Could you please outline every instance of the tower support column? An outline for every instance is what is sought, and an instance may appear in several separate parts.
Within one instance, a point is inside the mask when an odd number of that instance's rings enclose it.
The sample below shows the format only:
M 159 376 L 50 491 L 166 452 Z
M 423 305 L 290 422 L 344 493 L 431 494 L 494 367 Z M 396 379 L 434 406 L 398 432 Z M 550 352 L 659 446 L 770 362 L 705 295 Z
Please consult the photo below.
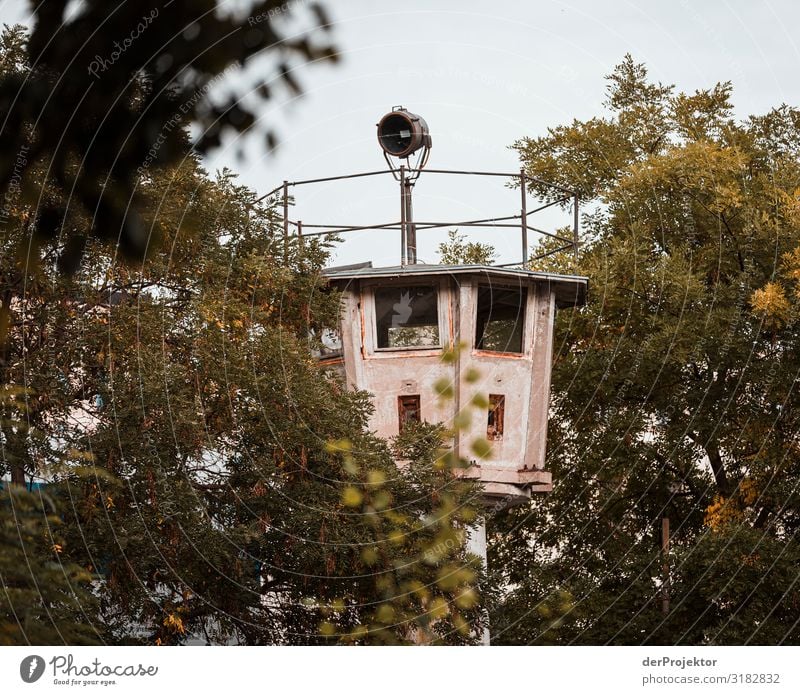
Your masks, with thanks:
M 485 571 L 487 567 L 487 554 L 486 523 L 485 518 L 482 517 L 475 525 L 469 527 L 468 531 L 467 546 L 467 551 L 481 558 L 482 564 Z M 488 623 L 483 629 L 481 635 L 481 644 L 487 646 L 490 644 L 490 633 Z

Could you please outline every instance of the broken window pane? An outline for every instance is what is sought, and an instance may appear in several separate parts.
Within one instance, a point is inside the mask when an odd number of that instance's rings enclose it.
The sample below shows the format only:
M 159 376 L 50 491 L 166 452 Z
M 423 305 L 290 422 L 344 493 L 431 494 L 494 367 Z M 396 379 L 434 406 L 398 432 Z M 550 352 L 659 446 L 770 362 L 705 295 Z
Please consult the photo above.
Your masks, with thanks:
M 402 433 L 406 424 L 410 422 L 421 422 L 420 403 L 420 395 L 398 396 L 399 433 Z
M 375 290 L 375 307 L 378 348 L 431 347 L 438 347 L 440 343 L 438 319 L 437 292 L 434 286 L 416 286 L 414 287 L 380 288 Z
M 487 425 L 487 439 L 492 440 L 499 440 L 503 438 L 505 413 L 505 399 L 504 395 L 489 394 L 489 407 Z
M 476 328 L 476 348 L 491 351 L 517 353 L 523 352 L 523 331 L 527 293 L 527 288 L 513 289 L 490 287 L 479 287 Z

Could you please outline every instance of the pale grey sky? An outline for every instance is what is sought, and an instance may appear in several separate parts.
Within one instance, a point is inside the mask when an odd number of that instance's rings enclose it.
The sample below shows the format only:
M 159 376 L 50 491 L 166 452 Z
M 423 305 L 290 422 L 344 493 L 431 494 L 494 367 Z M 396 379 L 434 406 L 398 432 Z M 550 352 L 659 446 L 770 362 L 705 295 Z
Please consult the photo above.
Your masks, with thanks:
M 254 142 L 244 163 L 236 160 L 231 142 L 206 160 L 210 170 L 226 165 L 240 172 L 242 181 L 263 194 L 283 181 L 383 168 L 384 164 L 375 139 L 375 122 L 394 105 L 401 104 L 425 117 L 434 136 L 430 167 L 516 171 L 520 165 L 508 146 L 518 137 L 542 135 L 548 126 L 601 114 L 605 76 L 627 51 L 648 66 L 652 77 L 688 92 L 730 79 L 734 84 L 734 99 L 739 117 L 759 113 L 783 102 L 800 105 L 800 42 L 793 36 L 800 23 L 800 4 L 792 0 L 674 0 L 536 1 L 412 0 L 343 0 L 325 3 L 336 24 L 333 35 L 344 56 L 341 64 L 310 66 L 298 73 L 306 95 L 293 101 L 283 92 L 261 116 L 277 128 L 282 147 L 270 157 Z M 399 205 L 395 182 L 389 176 L 298 190 L 298 207 L 292 213 L 306 222 L 368 223 L 397 220 Z M 451 178 L 423 174 L 414 191 L 416 219 L 456 220 L 516 213 L 519 207 L 518 192 L 505 190 L 500 180 Z M 372 261 L 377 265 L 396 264 L 400 258 L 397 232 L 374 232 L 351 234 L 334 262 Z M 519 260 L 517 236 L 509 230 L 485 230 L 472 236 L 495 243 L 505 261 Z M 27 3 L 20 0 L 0 0 L 0 22 L 24 21 Z M 436 260 L 435 247 L 445 234 L 426 232 L 420 234 L 420 259 Z M 569 221 L 550 217 L 549 225 Z

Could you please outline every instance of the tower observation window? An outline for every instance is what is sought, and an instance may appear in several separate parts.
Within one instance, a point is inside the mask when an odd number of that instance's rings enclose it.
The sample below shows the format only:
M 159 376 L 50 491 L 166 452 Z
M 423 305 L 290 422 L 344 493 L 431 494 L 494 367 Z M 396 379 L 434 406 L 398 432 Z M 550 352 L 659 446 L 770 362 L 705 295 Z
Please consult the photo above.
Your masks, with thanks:
M 378 348 L 419 348 L 438 347 L 440 343 L 438 316 L 437 292 L 434 286 L 413 286 L 407 287 L 380 288 L 375 290 L 375 308 Z
M 527 288 L 512 289 L 493 287 L 479 287 L 478 294 L 475 344 L 477 349 L 499 352 L 516 353 L 523 353 L 523 331 L 527 293 Z

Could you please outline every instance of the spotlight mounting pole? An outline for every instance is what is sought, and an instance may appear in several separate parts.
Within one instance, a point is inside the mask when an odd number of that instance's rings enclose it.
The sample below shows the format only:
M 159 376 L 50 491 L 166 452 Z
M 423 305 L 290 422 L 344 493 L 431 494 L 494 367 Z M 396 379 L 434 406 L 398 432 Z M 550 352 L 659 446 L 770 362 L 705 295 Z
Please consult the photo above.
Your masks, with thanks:
M 400 183 L 401 203 L 401 266 L 417 263 L 416 227 L 413 221 L 412 193 L 414 184 L 427 162 L 432 144 L 430 133 L 427 124 L 423 118 L 400 106 L 394 106 L 392 111 L 384 115 L 377 125 L 378 140 L 385 159 L 394 178 Z M 420 152 L 415 165 L 410 165 L 410 156 L 416 152 Z M 392 162 L 392 158 L 406 161 L 396 169 Z
M 413 214 L 412 195 L 414 180 L 404 175 L 401 185 L 401 198 L 404 212 L 405 226 L 405 235 L 406 255 L 407 263 L 412 265 L 417 263 L 417 253 L 416 230 L 413 220 Z
M 401 192 L 401 249 L 401 267 L 405 266 L 407 261 L 407 239 L 406 210 L 405 197 L 403 193 L 405 189 L 406 175 L 405 165 L 401 165 L 399 171 L 399 177 Z

